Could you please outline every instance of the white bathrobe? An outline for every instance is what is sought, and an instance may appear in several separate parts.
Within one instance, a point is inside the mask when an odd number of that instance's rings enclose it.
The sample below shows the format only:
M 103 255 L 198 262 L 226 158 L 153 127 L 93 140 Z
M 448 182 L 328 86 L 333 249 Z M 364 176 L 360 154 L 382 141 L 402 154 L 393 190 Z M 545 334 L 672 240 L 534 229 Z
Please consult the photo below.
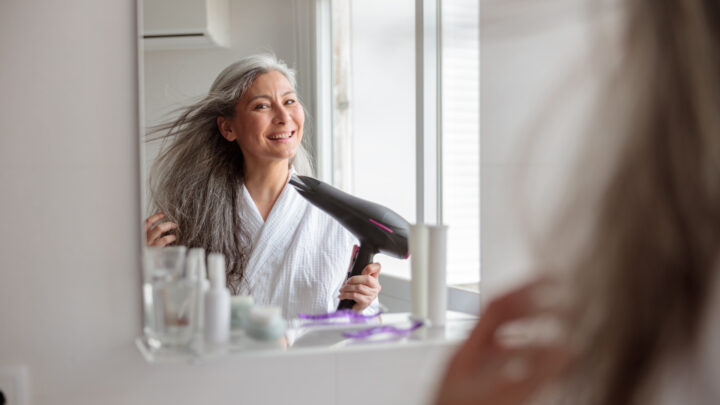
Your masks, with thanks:
M 339 289 L 345 281 L 354 245 L 359 243 L 357 239 L 333 218 L 311 204 L 298 193 L 293 186 L 287 182 L 265 222 L 246 188 L 242 187 L 240 210 L 242 225 L 251 239 L 252 249 L 244 274 L 245 282 L 241 283 L 240 294 L 252 296 L 256 304 L 275 305 L 282 308 L 283 315 L 287 320 L 295 317 L 300 313 L 313 314 L 335 311 L 339 302 Z M 377 298 L 363 313 L 374 313 L 380 308 Z

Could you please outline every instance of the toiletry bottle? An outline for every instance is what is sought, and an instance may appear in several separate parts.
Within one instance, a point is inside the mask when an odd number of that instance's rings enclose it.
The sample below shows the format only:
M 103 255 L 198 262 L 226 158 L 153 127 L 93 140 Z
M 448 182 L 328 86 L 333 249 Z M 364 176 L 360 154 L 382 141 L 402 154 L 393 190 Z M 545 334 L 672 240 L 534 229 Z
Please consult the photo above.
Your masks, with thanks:
M 430 270 L 428 274 L 428 292 L 427 296 L 428 308 L 428 316 L 431 326 L 436 327 L 443 327 L 446 321 L 447 301 L 447 280 L 446 276 L 447 250 L 447 225 L 438 224 L 428 226 L 428 240 L 430 248 L 428 252 L 428 262 Z
M 212 253 L 208 255 L 208 266 L 210 278 L 210 289 L 205 293 L 204 306 L 204 319 L 205 343 L 209 346 L 226 344 L 229 340 L 230 333 L 230 312 L 231 308 L 230 297 L 230 292 L 226 286 L 225 263 L 225 259 L 223 255 L 219 253 Z
M 242 330 L 246 328 L 249 321 L 250 312 L 254 303 L 252 296 L 246 296 L 240 295 L 231 297 L 231 328 L 233 332 Z
M 203 248 L 191 248 L 188 253 L 188 276 L 196 283 L 196 300 L 195 305 L 196 315 L 194 328 L 195 334 L 202 338 L 203 333 L 204 295 L 209 289 L 210 284 L 207 278 L 207 272 L 205 262 L 205 253 Z
M 282 318 L 281 308 L 276 306 L 254 306 L 250 311 L 249 322 L 247 326 L 247 334 L 254 339 L 262 341 L 276 341 L 284 335 L 286 328 L 286 321 Z
M 418 223 L 410 226 L 409 238 L 409 246 L 411 266 L 411 280 L 410 278 L 411 318 L 418 320 L 425 320 L 428 315 L 428 278 L 429 270 L 428 261 L 429 253 L 428 228 L 426 224 Z

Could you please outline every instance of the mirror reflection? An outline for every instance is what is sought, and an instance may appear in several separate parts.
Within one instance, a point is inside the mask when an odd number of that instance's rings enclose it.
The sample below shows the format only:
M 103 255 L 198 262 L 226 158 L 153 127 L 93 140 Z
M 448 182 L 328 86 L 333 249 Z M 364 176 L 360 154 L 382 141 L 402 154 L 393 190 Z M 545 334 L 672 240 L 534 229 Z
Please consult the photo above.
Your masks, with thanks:
M 150 348 L 169 347 L 206 351 L 229 343 L 235 349 L 346 344 L 382 324 L 379 340 L 416 339 L 423 320 L 411 319 L 408 313 L 389 314 L 380 299 L 381 277 L 387 263 L 408 275 L 410 222 L 414 222 L 414 188 L 405 193 L 384 193 L 393 184 L 415 184 L 400 177 L 413 168 L 414 145 L 404 145 L 408 158 L 393 162 L 396 173 L 388 172 L 370 183 L 378 194 L 357 192 L 351 181 L 368 178 L 352 175 L 353 164 L 342 163 L 343 153 L 354 144 L 348 130 L 335 140 L 335 160 L 324 171 L 321 156 L 322 142 L 312 130 L 322 126 L 311 118 L 321 114 L 316 72 L 300 70 L 313 66 L 301 47 L 311 45 L 299 37 L 319 27 L 304 24 L 302 5 L 280 1 L 187 2 L 183 5 L 156 0 L 144 0 L 143 66 L 145 118 L 143 173 L 145 190 L 145 334 Z M 396 104 L 411 113 L 415 100 L 405 96 Z M 415 137 L 410 124 L 391 143 Z M 412 6 L 395 12 L 406 14 L 405 26 L 412 28 Z M 395 153 L 370 139 L 363 147 Z M 365 172 L 376 173 L 384 168 L 380 160 Z M 410 123 L 415 117 L 395 113 L 401 122 Z M 413 69 L 412 54 L 406 54 L 405 67 Z M 455 313 L 450 319 L 473 319 Z
M 148 246 L 161 246 L 171 244 L 202 248 L 206 251 L 222 253 L 226 259 L 228 286 L 233 294 L 253 296 L 256 303 L 279 306 L 285 318 L 294 318 L 300 313 L 315 314 L 332 311 L 342 299 L 355 301 L 350 308 L 357 312 L 376 313 L 379 308 L 377 298 L 380 288 L 377 278 L 380 271 L 380 264 L 370 262 L 345 283 L 345 272 L 336 270 L 348 267 L 357 238 L 345 226 L 308 202 L 289 182 L 291 173 L 312 175 L 308 154 L 302 146 L 305 112 L 297 96 L 294 74 L 285 64 L 270 54 L 257 54 L 244 57 L 224 69 L 214 81 L 205 97 L 181 111 L 177 119 L 157 127 L 158 136 L 167 140 L 150 171 L 150 197 L 158 212 L 146 220 Z M 357 210 L 349 201 L 335 198 L 333 215 L 343 217 Z M 404 250 L 400 256 L 407 256 L 407 224 L 404 233 Z M 328 201 L 331 193 L 320 196 Z

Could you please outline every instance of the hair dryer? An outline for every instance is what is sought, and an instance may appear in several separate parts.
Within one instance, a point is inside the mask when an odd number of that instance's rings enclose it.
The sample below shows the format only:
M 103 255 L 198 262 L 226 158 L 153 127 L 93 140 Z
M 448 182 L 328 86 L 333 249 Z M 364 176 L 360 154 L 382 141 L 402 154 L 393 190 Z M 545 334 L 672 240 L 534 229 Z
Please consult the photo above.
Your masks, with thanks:
M 397 213 L 381 205 L 355 197 L 323 182 L 307 176 L 292 175 L 290 182 L 305 199 L 337 220 L 360 241 L 360 247 L 354 248 L 347 278 L 361 274 L 366 265 L 373 262 L 374 254 L 381 253 L 398 258 L 409 258 L 408 242 L 409 223 Z M 351 309 L 356 301 L 345 299 L 340 302 L 338 309 Z

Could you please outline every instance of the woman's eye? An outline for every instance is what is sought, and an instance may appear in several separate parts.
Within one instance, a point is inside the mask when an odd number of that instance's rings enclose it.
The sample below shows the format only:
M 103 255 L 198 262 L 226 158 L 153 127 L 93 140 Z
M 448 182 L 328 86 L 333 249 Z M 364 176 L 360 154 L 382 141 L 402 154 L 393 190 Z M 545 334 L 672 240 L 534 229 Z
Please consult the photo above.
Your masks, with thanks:
M 286 106 L 287 105 L 290 105 L 295 104 L 296 101 L 293 99 L 289 99 L 285 101 Z
M 267 104 L 259 104 L 254 107 L 255 111 L 256 110 L 266 109 L 269 108 Z

